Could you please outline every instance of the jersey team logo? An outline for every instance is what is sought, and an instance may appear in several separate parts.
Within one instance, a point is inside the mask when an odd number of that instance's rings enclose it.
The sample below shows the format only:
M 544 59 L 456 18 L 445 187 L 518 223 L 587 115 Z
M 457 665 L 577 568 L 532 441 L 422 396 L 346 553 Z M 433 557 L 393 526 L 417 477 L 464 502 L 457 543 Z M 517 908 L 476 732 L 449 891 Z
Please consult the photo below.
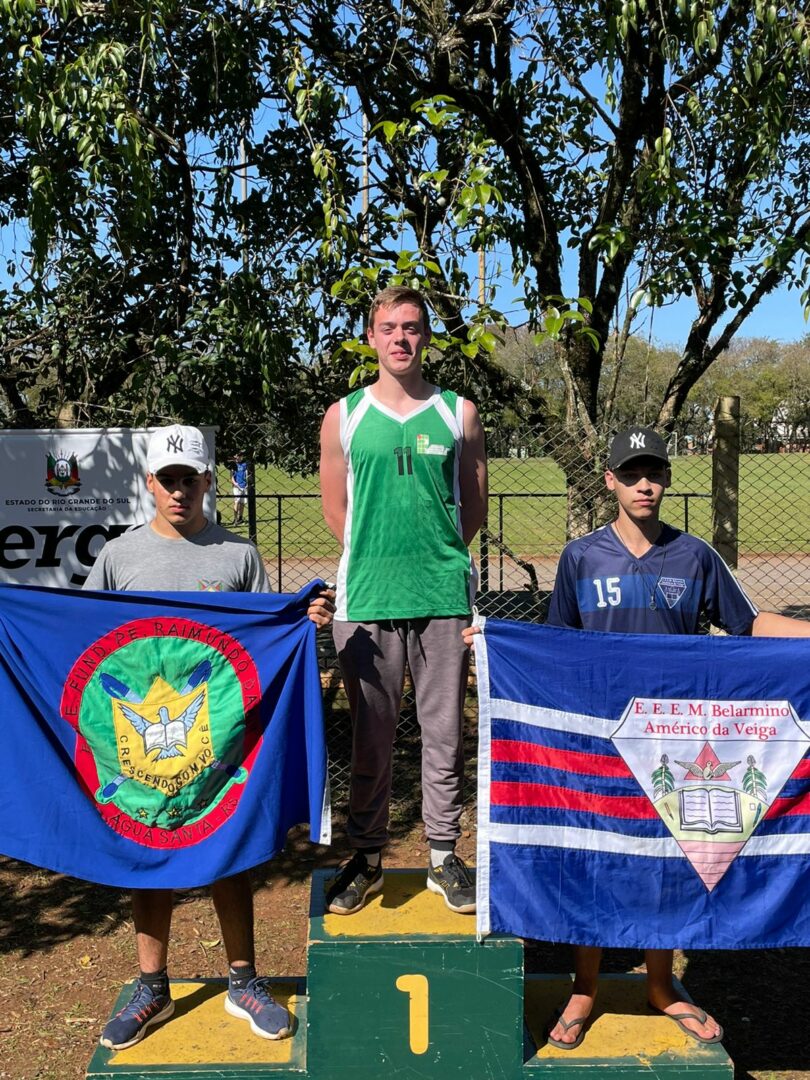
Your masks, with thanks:
M 149 618 L 126 623 L 97 640 L 73 665 L 62 693 L 61 714 L 77 732 L 75 764 L 86 791 L 110 828 L 148 847 L 187 846 L 201 841 L 227 820 L 236 809 L 261 743 L 258 710 L 261 693 L 256 665 L 239 641 L 214 627 L 180 618 Z
M 708 891 L 712 891 L 750 839 L 810 747 L 810 739 L 788 701 L 734 701 L 633 698 L 612 737 L 612 741 Z
M 418 434 L 416 437 L 416 449 L 418 455 L 440 456 L 445 457 L 449 454 L 451 447 L 436 443 L 431 443 L 430 437 L 425 434 Z
M 52 494 L 65 496 L 74 494 L 80 490 L 81 484 L 78 463 L 76 455 L 72 453 L 69 457 L 63 452 L 58 452 L 56 456 L 48 452 L 47 457 L 47 471 L 45 485 L 47 491 Z
M 667 604 L 668 608 L 673 609 L 687 590 L 687 581 L 683 578 L 665 577 L 661 577 L 657 584 L 658 589 Z

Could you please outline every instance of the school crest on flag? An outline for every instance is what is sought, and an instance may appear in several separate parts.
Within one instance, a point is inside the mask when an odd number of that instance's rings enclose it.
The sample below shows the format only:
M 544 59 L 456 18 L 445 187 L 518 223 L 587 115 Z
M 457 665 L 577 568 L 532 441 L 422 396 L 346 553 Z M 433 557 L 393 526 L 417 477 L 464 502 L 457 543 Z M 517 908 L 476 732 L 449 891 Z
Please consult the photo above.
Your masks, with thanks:
M 631 700 L 611 739 L 683 853 L 709 891 L 716 886 L 759 825 L 810 746 L 810 739 L 800 726 L 790 702 L 766 700 L 746 701 L 733 700 L 654 699 L 637 697 Z
M 111 690 L 113 723 L 122 782 L 137 778 L 146 785 L 162 791 L 171 799 L 216 761 L 208 709 L 209 696 L 207 682 L 195 686 L 189 678 L 186 684 L 195 687 L 189 691 L 177 690 L 158 675 L 143 699 L 129 691 L 126 699 L 119 698 Z M 105 792 L 99 792 L 96 797 L 100 800 L 111 797 Z M 106 680 L 103 673 L 100 680 L 105 687 Z
M 78 731 L 74 763 L 106 824 L 146 846 L 166 845 L 165 830 L 171 830 L 171 843 L 184 846 L 196 843 L 221 825 L 235 809 L 261 743 L 255 707 L 259 699 L 258 673 L 252 657 L 237 639 L 210 625 L 178 617 L 135 620 L 116 627 L 84 650 L 69 672 L 62 697 L 61 714 Z

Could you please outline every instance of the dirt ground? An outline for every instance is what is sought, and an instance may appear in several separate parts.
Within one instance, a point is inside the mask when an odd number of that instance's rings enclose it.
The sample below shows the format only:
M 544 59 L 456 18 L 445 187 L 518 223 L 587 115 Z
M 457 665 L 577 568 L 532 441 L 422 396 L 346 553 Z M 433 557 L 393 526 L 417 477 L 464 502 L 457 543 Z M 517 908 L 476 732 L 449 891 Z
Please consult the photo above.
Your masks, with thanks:
M 121 985 L 133 973 L 133 944 L 125 893 L 69 879 L 5 859 L 0 861 L 0 1080 L 82 1080 L 96 1040 Z M 810 1080 L 810 1037 L 803 1018 L 810 973 L 810 950 L 777 950 L 766 952 L 695 952 L 678 955 L 678 970 L 693 998 L 721 1019 L 726 1029 L 725 1045 L 736 1065 L 737 1080 Z M 314 868 L 333 864 L 346 853 L 339 847 L 329 850 L 308 844 L 301 829 L 294 832 L 283 855 L 255 870 L 257 960 L 262 974 L 305 975 L 309 877 Z M 172 934 L 171 973 L 181 977 L 213 977 L 225 975 L 227 967 L 212 906 L 203 889 L 179 895 Z M 386 856 L 386 866 L 425 866 L 428 850 L 418 825 L 402 822 Z M 526 946 L 526 969 L 530 972 L 566 972 L 571 956 L 567 948 L 529 941 Z M 642 963 L 641 953 L 614 953 L 607 955 L 604 970 L 633 971 Z M 475 826 L 468 821 L 459 851 L 474 862 Z
M 82 1080 L 97 1039 L 123 983 L 134 976 L 134 944 L 126 892 L 71 879 L 0 856 L 0 1080 Z M 310 877 L 314 868 L 334 865 L 348 853 L 341 845 L 329 849 L 308 843 L 305 829 L 293 830 L 282 856 L 254 869 L 257 967 L 262 974 L 304 976 L 306 972 L 306 944 Z M 214 911 L 206 890 L 195 890 L 177 895 L 171 938 L 170 973 L 176 977 L 205 978 L 226 976 L 227 964 Z M 394 841 L 386 857 L 386 866 L 426 866 L 428 848 L 416 827 Z M 474 839 L 468 827 L 458 850 L 474 862 Z

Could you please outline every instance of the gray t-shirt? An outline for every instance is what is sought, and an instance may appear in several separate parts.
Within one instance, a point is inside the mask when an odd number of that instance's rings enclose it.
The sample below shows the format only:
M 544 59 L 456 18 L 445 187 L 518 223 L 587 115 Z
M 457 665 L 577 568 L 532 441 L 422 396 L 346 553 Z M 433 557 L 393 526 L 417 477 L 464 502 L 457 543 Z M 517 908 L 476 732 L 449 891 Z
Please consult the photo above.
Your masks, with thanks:
M 107 543 L 102 549 L 83 586 L 85 590 L 142 591 L 168 592 L 183 591 L 223 591 L 270 592 L 269 585 L 261 558 L 253 543 L 209 521 L 202 530 L 190 538 L 169 539 L 160 535 L 148 525 L 138 527 Z

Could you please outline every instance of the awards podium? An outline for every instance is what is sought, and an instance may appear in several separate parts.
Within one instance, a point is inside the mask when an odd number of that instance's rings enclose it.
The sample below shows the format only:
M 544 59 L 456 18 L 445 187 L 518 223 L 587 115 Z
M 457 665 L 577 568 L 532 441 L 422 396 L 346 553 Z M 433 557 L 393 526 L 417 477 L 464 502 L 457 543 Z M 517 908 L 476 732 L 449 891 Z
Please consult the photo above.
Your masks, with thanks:
M 141 1043 L 118 1053 L 98 1047 L 88 1067 L 87 1080 L 292 1080 L 296 1077 L 324 1080 L 586 1080 L 586 1069 L 598 1067 L 604 1080 L 670 1080 L 688 1073 L 689 1080 L 732 1080 L 734 1066 L 720 1044 L 703 1045 L 688 1037 L 671 1020 L 648 1011 L 642 976 L 603 976 L 594 1015 L 582 1045 L 570 1052 L 545 1045 L 547 1022 L 571 990 L 568 976 L 524 976 L 522 940 L 503 934 L 476 941 L 475 918 L 449 912 L 442 898 L 425 890 L 425 871 L 385 869 L 385 888 L 354 916 L 336 916 L 324 911 L 325 884 L 332 872 L 316 871 L 312 880 L 306 980 L 270 978 L 272 995 L 291 1010 L 294 1020 L 292 1037 L 274 1042 L 253 1036 L 247 1024 L 224 1013 L 225 980 L 176 981 L 171 984 L 177 1007 L 173 1018 L 150 1030 Z M 127 985 L 113 1011 L 121 1007 L 131 991 Z

